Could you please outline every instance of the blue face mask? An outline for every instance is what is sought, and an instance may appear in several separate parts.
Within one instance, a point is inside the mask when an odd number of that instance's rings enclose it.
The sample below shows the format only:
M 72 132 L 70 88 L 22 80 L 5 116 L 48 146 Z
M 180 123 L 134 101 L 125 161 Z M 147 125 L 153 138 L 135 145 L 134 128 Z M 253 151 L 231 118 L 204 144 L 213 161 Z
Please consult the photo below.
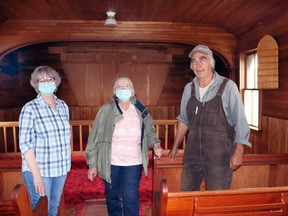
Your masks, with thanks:
M 51 83 L 46 82 L 44 83 L 39 84 L 39 86 L 38 90 L 43 94 L 47 96 L 51 96 L 54 92 L 56 88 L 55 82 L 54 84 L 53 82 Z
M 132 94 L 131 90 L 117 90 L 116 93 L 116 97 L 123 102 L 126 102 L 131 98 Z

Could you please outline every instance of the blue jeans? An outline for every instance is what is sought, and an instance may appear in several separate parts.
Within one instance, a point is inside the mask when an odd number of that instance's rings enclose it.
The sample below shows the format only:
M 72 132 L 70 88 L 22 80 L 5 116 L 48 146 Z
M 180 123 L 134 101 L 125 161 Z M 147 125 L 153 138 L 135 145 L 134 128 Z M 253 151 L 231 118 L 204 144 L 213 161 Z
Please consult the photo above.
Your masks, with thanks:
M 111 184 L 105 181 L 104 180 L 105 188 L 106 202 L 109 216 L 122 216 L 124 212 L 124 216 L 138 216 L 140 207 L 139 196 L 139 189 L 140 181 L 142 174 L 142 163 L 141 165 L 129 166 L 117 166 L 111 165 L 111 180 L 112 180 Z M 121 200 L 121 194 L 122 196 L 122 203 Z M 123 203 L 123 209 L 121 208 Z
M 42 177 L 45 187 L 45 195 L 47 196 L 48 200 L 48 215 L 51 216 L 57 216 L 58 212 L 58 208 L 63 189 L 66 179 L 67 175 L 63 175 L 65 176 L 55 177 Z M 38 201 L 40 197 L 40 195 L 36 192 L 34 184 L 32 172 L 26 171 L 21 173 L 23 174 L 22 175 L 27 189 L 29 193 L 32 208 L 34 208 Z

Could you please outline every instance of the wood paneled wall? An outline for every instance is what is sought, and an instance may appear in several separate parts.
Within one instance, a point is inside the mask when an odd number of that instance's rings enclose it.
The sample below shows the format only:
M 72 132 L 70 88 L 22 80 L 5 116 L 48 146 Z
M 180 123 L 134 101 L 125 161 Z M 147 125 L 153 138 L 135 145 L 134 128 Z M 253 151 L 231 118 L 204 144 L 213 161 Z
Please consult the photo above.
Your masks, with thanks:
M 70 120 L 94 120 L 94 119 L 100 108 L 100 106 L 69 106 Z M 146 106 L 150 113 L 153 117 L 155 119 L 163 120 L 168 119 L 175 119 L 176 117 L 179 113 L 179 105 L 174 105 L 176 106 Z M 21 107 L 17 108 L 0 109 L 0 121 L 18 121 L 19 117 L 19 114 L 21 110 Z
M 288 114 L 287 110 L 288 102 L 288 28 L 284 27 L 288 25 L 288 19 L 283 19 L 275 14 L 275 16 L 268 22 L 264 25 L 261 24 L 252 28 L 247 34 L 242 35 L 237 39 L 238 43 L 238 53 L 241 53 L 256 49 L 259 42 L 263 36 L 267 34 L 272 36 L 277 42 L 279 49 L 279 89 L 269 89 L 261 90 L 262 97 L 261 110 L 262 108 L 261 118 L 261 130 L 257 133 L 262 135 L 257 138 L 255 136 L 251 137 L 259 144 L 257 148 L 260 153 L 288 153 L 288 147 L 287 130 Z
M 192 76 L 192 72 L 189 67 L 189 61 L 188 54 L 192 47 L 185 45 L 161 44 L 135 44 L 123 43 L 119 44 L 95 43 L 75 43 L 54 43 L 42 44 L 26 47 L 13 52 L 13 54 L 18 56 L 18 70 L 11 72 L 8 69 L 0 71 L 0 75 L 6 76 L 0 82 L 5 82 L 0 88 L 0 100 L 0 108 L 13 107 L 21 107 L 27 102 L 35 98 L 36 94 L 29 82 L 31 73 L 36 66 L 43 65 L 48 65 L 54 68 L 60 73 L 62 80 L 57 92 L 58 97 L 62 99 L 71 107 L 90 107 L 100 106 L 108 101 L 112 95 L 115 78 L 119 74 L 128 75 L 133 81 L 137 97 L 147 106 L 179 106 L 184 86 L 191 81 Z M 169 50 L 171 46 L 178 47 L 178 52 Z M 8 54 L 2 61 L 12 58 Z M 4 88 L 13 82 L 16 84 L 8 88 Z M 13 119 L 0 118 L 2 120 L 12 121 Z M 13 64 L 7 64 L 7 68 Z
M 286 23 L 275 15 L 275 19 L 271 19 L 271 23 L 266 25 L 260 25 L 256 27 L 248 33 L 238 38 L 238 52 L 240 53 L 255 49 L 256 49 L 259 42 L 264 35 L 268 34 L 272 36 L 276 41 L 278 45 L 279 49 L 279 88 L 275 90 L 268 89 L 266 90 L 262 90 L 262 115 L 281 119 L 288 119 L 287 105 L 288 103 L 288 28 L 284 27 L 288 25 L 288 21 L 286 18 Z
M 65 52 L 61 51 L 61 62 L 67 78 L 77 102 L 78 106 L 92 106 L 104 104 L 112 95 L 116 75 L 125 75 L 131 78 L 133 83 L 135 92 L 138 98 L 146 105 L 156 105 L 160 96 L 172 63 L 172 55 L 165 52 L 160 54 L 160 50 L 154 49 L 150 50 L 146 49 L 144 50 L 137 47 L 122 47 L 122 50 L 118 50 L 114 47 L 106 50 L 99 48 L 92 49 L 92 47 L 84 46 L 75 51 L 75 48 L 71 50 L 65 48 Z M 49 51 L 55 53 L 51 48 Z
M 158 120 L 169 119 L 175 119 L 176 117 L 179 113 L 179 107 L 180 106 L 177 105 L 173 106 L 146 106 L 148 110 L 153 117 L 153 118 Z M 93 106 L 85 107 L 81 106 L 83 107 L 69 107 L 71 120 L 94 120 L 95 117 L 100 108 L 100 106 Z
M 260 130 L 251 130 L 250 141 L 253 145 L 253 149 L 246 149 L 248 154 L 249 153 L 253 153 L 264 154 L 270 153 L 268 154 L 281 153 L 288 153 L 288 135 L 287 130 L 288 126 L 288 122 L 286 119 L 282 119 L 265 116 L 262 116 L 261 120 L 262 126 Z

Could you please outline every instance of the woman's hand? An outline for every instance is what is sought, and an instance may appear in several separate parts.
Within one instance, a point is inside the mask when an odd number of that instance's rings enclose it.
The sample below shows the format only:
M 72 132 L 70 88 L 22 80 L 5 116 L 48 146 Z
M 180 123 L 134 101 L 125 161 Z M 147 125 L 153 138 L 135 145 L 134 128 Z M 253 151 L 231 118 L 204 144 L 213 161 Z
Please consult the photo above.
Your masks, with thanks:
M 34 177 L 33 175 L 34 184 L 36 192 L 41 196 L 44 196 L 45 194 L 45 185 L 43 180 L 41 176 L 39 175 L 35 175 Z
M 97 169 L 95 168 L 90 168 L 88 171 L 88 179 L 91 181 L 93 181 L 97 175 Z
M 156 156 L 155 159 L 160 159 L 164 152 L 164 151 L 160 144 L 159 143 L 155 143 L 153 147 L 154 152 Z

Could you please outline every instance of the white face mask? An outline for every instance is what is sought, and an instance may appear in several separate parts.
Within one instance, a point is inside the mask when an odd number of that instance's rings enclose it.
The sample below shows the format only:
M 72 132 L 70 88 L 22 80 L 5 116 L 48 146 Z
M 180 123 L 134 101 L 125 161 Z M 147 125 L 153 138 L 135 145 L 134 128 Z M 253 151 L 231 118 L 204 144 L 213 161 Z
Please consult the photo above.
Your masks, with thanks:
M 131 90 L 127 90 L 123 89 L 125 90 L 117 90 L 116 93 L 116 97 L 123 102 L 127 102 L 131 97 L 132 96 L 132 92 Z
M 48 82 L 44 82 L 46 83 L 40 83 L 39 86 L 38 90 L 43 94 L 47 96 L 49 96 L 53 94 L 56 88 L 56 86 L 54 82 L 50 83 Z

